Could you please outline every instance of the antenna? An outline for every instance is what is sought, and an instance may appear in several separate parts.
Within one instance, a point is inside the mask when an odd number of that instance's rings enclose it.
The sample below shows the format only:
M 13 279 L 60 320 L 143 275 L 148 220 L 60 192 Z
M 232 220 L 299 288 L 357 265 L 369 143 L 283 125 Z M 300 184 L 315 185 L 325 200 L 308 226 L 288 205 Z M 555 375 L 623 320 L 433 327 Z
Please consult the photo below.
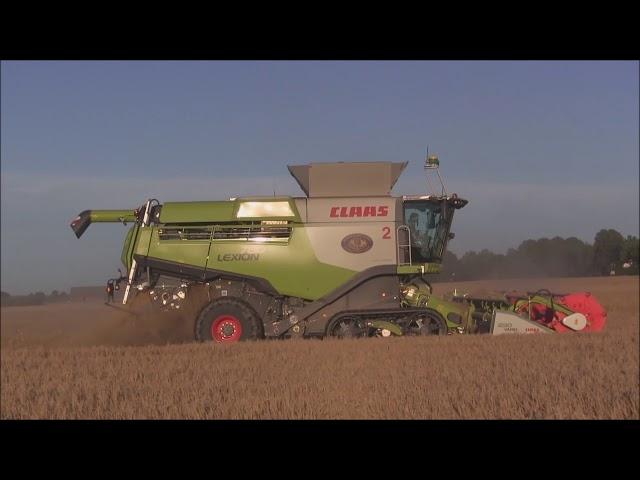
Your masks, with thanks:
M 425 166 L 424 164 L 425 173 L 428 189 L 427 193 L 434 191 L 434 190 L 431 184 L 428 173 L 428 169 L 431 168 L 428 163 L 429 155 L 429 146 L 427 143 L 426 149 Z
M 440 175 L 439 171 L 439 167 L 440 163 L 437 155 L 428 155 L 428 147 L 427 145 L 427 155 L 425 159 L 425 163 L 424 167 L 426 174 L 427 183 L 429 190 L 435 191 L 432 186 L 429 177 L 429 171 L 434 169 L 436 173 L 441 184 L 441 195 L 446 197 L 446 191 L 444 183 Z

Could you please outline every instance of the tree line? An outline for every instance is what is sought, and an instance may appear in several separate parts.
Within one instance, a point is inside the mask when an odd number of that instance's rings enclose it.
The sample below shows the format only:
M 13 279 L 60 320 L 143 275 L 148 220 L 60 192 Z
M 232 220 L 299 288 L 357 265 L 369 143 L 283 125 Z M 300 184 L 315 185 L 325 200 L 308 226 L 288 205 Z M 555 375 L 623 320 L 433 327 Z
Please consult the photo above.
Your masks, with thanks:
M 53 290 L 50 295 L 46 295 L 45 293 L 40 291 L 26 295 L 11 295 L 5 291 L 0 292 L 1 306 L 16 306 L 39 305 L 43 305 L 49 303 L 57 303 L 70 301 L 70 295 L 65 292 L 58 292 L 57 290 Z
M 505 278 L 530 277 L 560 277 L 618 275 L 638 275 L 640 243 L 638 237 L 632 236 L 625 237 L 614 229 L 602 229 L 596 234 L 593 245 L 574 237 L 565 238 L 558 237 L 524 241 L 515 249 L 509 249 L 506 254 L 496 254 L 486 249 L 479 252 L 469 251 L 459 258 L 450 251 L 444 255 L 442 272 L 437 276 L 432 277 L 434 281 L 473 280 Z

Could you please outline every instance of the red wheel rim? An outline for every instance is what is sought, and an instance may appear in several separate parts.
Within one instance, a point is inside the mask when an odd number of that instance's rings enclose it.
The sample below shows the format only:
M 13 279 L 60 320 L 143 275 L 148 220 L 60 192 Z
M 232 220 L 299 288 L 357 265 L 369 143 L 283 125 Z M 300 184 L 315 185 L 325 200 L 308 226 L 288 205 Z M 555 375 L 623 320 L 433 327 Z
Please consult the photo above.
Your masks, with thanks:
M 226 343 L 235 342 L 239 340 L 242 334 L 242 326 L 240 321 L 233 315 L 221 315 L 212 322 L 211 329 L 212 338 L 219 343 Z

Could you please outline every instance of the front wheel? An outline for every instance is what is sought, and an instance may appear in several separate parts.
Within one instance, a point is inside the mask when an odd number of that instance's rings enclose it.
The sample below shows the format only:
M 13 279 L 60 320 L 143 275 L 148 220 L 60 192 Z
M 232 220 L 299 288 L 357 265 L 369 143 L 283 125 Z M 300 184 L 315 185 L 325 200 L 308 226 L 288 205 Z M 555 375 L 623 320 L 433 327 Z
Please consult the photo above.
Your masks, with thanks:
M 259 318 L 252 308 L 240 300 L 232 298 L 221 298 L 205 306 L 197 318 L 195 328 L 195 337 L 197 341 L 205 342 L 212 341 L 218 343 L 233 343 L 246 340 L 253 340 L 262 337 L 262 331 Z

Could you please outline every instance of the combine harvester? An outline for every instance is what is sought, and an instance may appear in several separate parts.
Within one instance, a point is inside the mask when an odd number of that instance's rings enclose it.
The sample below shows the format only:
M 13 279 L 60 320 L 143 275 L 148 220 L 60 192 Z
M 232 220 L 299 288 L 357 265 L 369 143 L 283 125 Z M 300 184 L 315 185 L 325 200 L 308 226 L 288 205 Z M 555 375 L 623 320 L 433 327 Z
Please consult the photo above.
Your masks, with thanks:
M 408 162 L 316 163 L 287 167 L 307 197 L 243 197 L 224 201 L 168 202 L 163 204 L 152 198 L 136 210 L 85 210 L 70 224 L 78 239 L 92 222 L 132 223 L 124 243 L 121 259 L 128 273 L 116 281 L 126 283 L 123 300 L 125 310 L 138 314 L 147 310 L 178 311 L 193 324 L 196 340 L 225 343 L 258 338 L 321 337 L 348 337 L 465 334 L 545 333 L 602 330 L 606 321 L 606 312 L 590 293 L 556 294 L 544 291 L 495 299 L 485 299 L 456 296 L 448 300 L 434 296 L 427 275 L 439 273 L 447 242 L 455 236 L 450 231 L 454 212 L 469 203 L 455 194 L 447 194 L 438 170 L 438 157 L 428 156 L 424 165 L 430 190 L 429 172 L 437 173 L 442 189 L 435 194 L 393 197 L 390 192 Z

